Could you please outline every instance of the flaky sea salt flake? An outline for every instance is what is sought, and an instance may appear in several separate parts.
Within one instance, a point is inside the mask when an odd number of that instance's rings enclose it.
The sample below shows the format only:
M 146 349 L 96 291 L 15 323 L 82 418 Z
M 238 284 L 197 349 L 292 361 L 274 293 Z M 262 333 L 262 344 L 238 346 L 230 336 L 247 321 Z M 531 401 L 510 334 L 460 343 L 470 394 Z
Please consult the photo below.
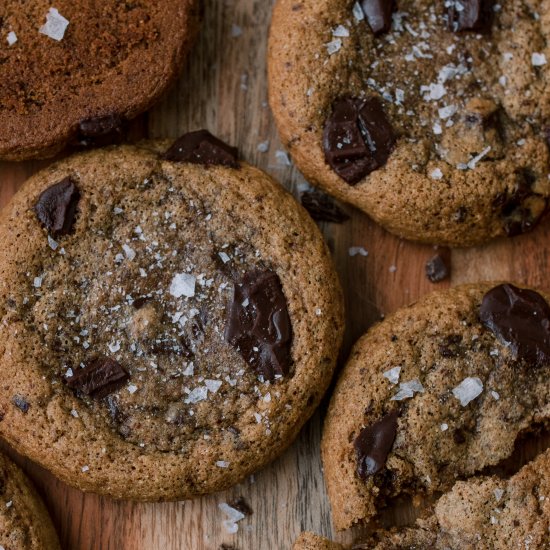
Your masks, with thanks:
M 204 379 L 204 383 L 206 387 L 210 392 L 215 393 L 218 391 L 222 384 L 222 381 L 218 380 L 208 379 Z
M 536 67 L 539 66 L 543 66 L 547 64 L 547 60 L 545 54 L 543 53 L 535 53 L 537 52 L 533 53 L 531 59 L 532 65 Z
M 198 402 L 206 400 L 208 396 L 208 390 L 206 386 L 201 386 L 192 390 L 184 401 L 187 404 L 194 404 Z
M 70 22 L 66 18 L 62 16 L 56 8 L 51 7 L 46 17 L 46 22 L 39 30 L 39 32 L 57 41 L 61 41 Z
M 503 489 L 497 488 L 494 491 L 494 495 L 497 502 L 500 502 L 501 499 L 504 494 L 505 491 Z
M 334 37 L 349 37 L 350 35 L 349 30 L 345 27 L 342 25 L 338 25 L 333 31 L 332 33 Z
M 385 371 L 382 375 L 392 384 L 396 385 L 399 381 L 400 374 L 401 370 L 401 366 L 397 366 Z
M 341 49 L 342 45 L 342 40 L 338 38 L 335 39 L 326 44 L 328 55 L 332 55 L 336 53 Z
M 391 400 L 398 401 L 413 397 L 415 393 L 424 393 L 424 387 L 418 379 L 414 379 L 409 381 L 400 383 L 398 393 L 392 397 Z
M 226 503 L 219 503 L 218 506 L 220 510 L 224 513 L 227 518 L 221 522 L 225 529 L 229 534 L 235 534 L 238 530 L 238 522 L 245 518 L 245 515 L 241 511 L 236 509 L 232 507 Z
M 193 297 L 195 294 L 195 288 L 196 278 L 192 275 L 185 273 L 176 273 L 173 278 L 169 289 L 169 293 L 176 298 L 180 298 L 182 296 L 189 297 Z
M 453 395 L 458 399 L 463 407 L 467 406 L 470 402 L 479 396 L 483 391 L 483 382 L 477 377 L 467 377 L 457 386 L 452 391 Z
M 10 31 L 7 35 L 7 41 L 9 46 L 10 46 L 14 45 L 17 41 L 18 39 L 16 34 L 14 31 Z
M 361 21 L 364 20 L 364 14 L 363 10 L 360 5 L 359 2 L 355 2 L 352 11 L 354 17 L 357 21 Z
M 364 248 L 359 246 L 349 247 L 348 253 L 350 257 L 354 257 L 358 255 L 366 257 L 367 255 L 368 257 L 368 251 Z

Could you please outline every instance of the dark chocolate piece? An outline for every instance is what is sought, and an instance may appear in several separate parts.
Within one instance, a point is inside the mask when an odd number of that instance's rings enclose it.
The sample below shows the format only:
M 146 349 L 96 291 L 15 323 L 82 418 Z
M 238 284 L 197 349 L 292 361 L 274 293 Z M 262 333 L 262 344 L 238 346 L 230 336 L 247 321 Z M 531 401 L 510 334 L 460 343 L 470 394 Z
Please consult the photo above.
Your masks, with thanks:
M 327 195 L 318 191 L 309 191 L 301 194 L 300 198 L 301 202 L 304 207 L 315 221 L 323 222 L 342 223 L 350 219 L 348 215 Z
M 493 0 L 453 0 L 449 2 L 448 13 L 448 19 L 449 29 L 455 32 L 471 30 L 481 32 L 486 32 L 490 30 L 493 11 Z
M 233 303 L 229 308 L 225 333 L 225 340 L 237 349 L 248 364 L 267 380 L 273 381 L 276 375 L 288 375 L 291 359 L 292 329 L 285 296 L 278 275 L 270 270 L 254 270 L 246 273 L 240 282 L 235 284 Z
M 17 395 L 15 395 L 12 400 L 12 403 L 24 413 L 27 413 L 30 407 L 30 405 L 27 401 L 26 399 L 21 396 Z
M 387 32 L 390 30 L 392 22 L 392 13 L 395 7 L 395 0 L 361 0 L 360 5 L 368 23 L 373 33 L 376 35 Z
M 239 168 L 237 148 L 229 146 L 206 130 L 201 130 L 185 134 L 175 141 L 162 157 L 165 160 L 176 162 L 187 162 L 196 164 L 211 165 L 221 165 L 235 168 Z
M 367 175 L 385 165 L 395 145 L 396 136 L 379 100 L 374 97 L 364 99 L 350 98 L 339 98 L 333 105 L 333 110 L 326 122 L 323 137 L 323 145 L 326 161 L 341 178 L 351 185 L 358 183 Z
M 126 122 L 120 115 L 114 114 L 98 117 L 92 117 L 80 121 L 78 128 L 76 140 L 78 145 L 82 147 L 101 147 L 113 144 L 120 143 L 123 139 Z
M 450 270 L 448 266 L 449 254 L 442 253 L 434 256 L 426 263 L 425 267 L 426 275 L 430 282 L 435 283 L 440 282 L 448 278 L 450 274 Z
M 83 369 L 75 369 L 73 376 L 66 379 L 68 386 L 72 389 L 95 398 L 103 398 L 120 388 L 129 378 L 128 372 L 115 360 L 108 358 L 100 358 L 93 361 Z
M 550 306 L 540 294 L 532 290 L 526 289 L 521 289 L 509 284 L 502 284 L 492 289 L 484 296 L 480 309 L 480 319 L 485 326 L 490 329 L 501 343 L 510 348 L 516 359 L 524 361 L 534 366 L 540 366 L 550 361 Z
M 34 209 L 38 219 L 52 235 L 63 235 L 68 234 L 71 230 L 75 220 L 76 211 L 80 196 L 79 191 L 75 184 L 70 177 L 66 178 L 51 186 L 41 193 L 35 206 Z
M 374 424 L 363 428 L 355 439 L 354 444 L 357 460 L 357 472 L 360 478 L 364 480 L 380 471 L 385 465 L 389 453 L 393 445 L 397 431 L 397 423 L 398 415 L 397 411 L 392 411 Z

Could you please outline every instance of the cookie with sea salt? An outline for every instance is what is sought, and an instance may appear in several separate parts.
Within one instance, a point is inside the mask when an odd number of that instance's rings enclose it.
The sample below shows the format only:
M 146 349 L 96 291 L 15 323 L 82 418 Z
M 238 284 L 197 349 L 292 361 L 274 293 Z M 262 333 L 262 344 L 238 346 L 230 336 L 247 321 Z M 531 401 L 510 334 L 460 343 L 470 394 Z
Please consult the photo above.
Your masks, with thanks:
M 400 495 L 426 497 L 450 490 L 457 479 L 467 479 L 511 456 L 516 440 L 550 424 L 550 296 L 509 284 L 484 283 L 464 286 L 433 294 L 397 312 L 373 328 L 357 342 L 339 380 L 330 405 L 323 433 L 322 450 L 325 475 L 334 523 L 339 531 L 361 521 L 368 521 L 392 499 Z
M 331 378 L 343 330 L 341 290 L 322 236 L 305 210 L 283 188 L 264 173 L 238 160 L 235 150 L 204 131 L 187 134 L 175 142 L 108 148 L 67 158 L 31 178 L 1 214 L 0 235 L 5 248 L 0 263 L 0 341 L 2 373 L 0 434 L 17 449 L 77 488 L 129 499 L 182 499 L 228 487 L 267 463 L 287 447 L 316 407 Z
M 415 527 L 388 531 L 381 531 L 361 542 L 352 546 L 350 550 L 400 550 L 404 548 L 443 550 L 508 550 L 514 548 L 528 548 L 545 549 L 549 547 L 550 509 L 550 451 L 546 451 L 535 460 L 527 464 L 507 481 L 495 476 L 472 478 L 467 481 L 458 481 L 450 492 L 442 496 L 437 503 L 433 515 L 425 520 L 418 520 Z M 310 533 L 303 533 L 295 543 L 294 550 L 344 550 L 345 547 Z
M 305 178 L 331 194 L 358 207 L 390 231 L 411 240 L 454 246 L 473 245 L 501 235 L 513 236 L 533 229 L 546 211 L 549 194 L 550 62 L 550 2 L 546 0 L 509 0 L 505 2 L 412 0 L 387 1 L 369 0 L 278 0 L 274 9 L 269 48 L 270 102 L 282 140 Z
M 60 549 L 58 538 L 45 506 L 25 475 L 13 462 L 0 453 L 0 548 L 7 550 L 56 550 Z
M 121 137 L 126 122 L 149 108 L 176 78 L 198 29 L 199 23 L 199 0 L 138 0 L 130 2 L 58 0 L 54 3 L 42 0 L 32 0 L 22 3 L 17 0 L 4 0 L 0 5 L 0 159 L 20 160 L 53 156 L 67 145 L 86 146 L 103 144 Z

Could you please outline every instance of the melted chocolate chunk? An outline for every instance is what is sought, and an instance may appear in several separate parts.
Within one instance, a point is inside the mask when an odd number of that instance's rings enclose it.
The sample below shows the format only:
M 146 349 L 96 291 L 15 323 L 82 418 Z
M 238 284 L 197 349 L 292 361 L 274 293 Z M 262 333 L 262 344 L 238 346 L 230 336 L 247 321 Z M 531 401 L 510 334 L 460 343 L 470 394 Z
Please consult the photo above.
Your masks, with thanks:
M 448 266 L 449 260 L 449 253 L 442 253 L 434 256 L 426 263 L 425 269 L 427 278 L 433 283 L 441 282 L 450 276 L 450 271 Z
M 303 192 L 300 197 L 301 203 L 315 221 L 324 222 L 342 223 L 350 219 L 350 217 L 327 195 L 318 191 Z
M 39 220 L 52 235 L 64 235 L 70 232 L 75 221 L 76 209 L 80 198 L 80 194 L 77 187 L 69 176 L 61 181 L 51 186 L 41 193 L 34 208 L 36 215 Z
M 448 14 L 449 29 L 455 32 L 474 30 L 480 32 L 488 32 L 490 29 L 493 10 L 493 0 L 454 0 L 449 3 Z
M 93 117 L 80 121 L 78 128 L 77 137 L 78 146 L 89 147 L 93 146 L 98 147 L 109 145 L 122 141 L 125 121 L 120 115 L 112 114 L 101 117 Z
M 366 99 L 342 98 L 333 103 L 333 112 L 327 120 L 324 128 L 323 143 L 326 161 L 341 178 L 351 185 L 358 183 L 367 175 L 385 165 L 394 148 L 396 139 L 392 126 L 387 117 L 379 100 L 373 96 Z
M 390 31 L 392 20 L 392 15 L 395 5 L 394 0 L 361 0 L 360 5 L 368 23 L 373 33 L 376 35 Z
M 103 398 L 120 388 L 129 378 L 128 372 L 115 360 L 108 358 L 98 358 L 82 369 L 76 369 L 73 376 L 67 379 L 67 385 L 72 389 L 95 398 Z
M 292 329 L 286 301 L 280 280 L 275 272 L 255 270 L 246 273 L 240 282 L 235 284 L 234 298 L 228 312 L 225 340 L 237 349 L 248 364 L 267 380 L 273 381 L 276 375 L 287 375 L 291 361 L 290 351 L 292 338 Z
M 169 161 L 176 162 L 187 162 L 196 164 L 211 165 L 221 165 L 235 168 L 239 167 L 237 149 L 228 145 L 214 136 L 206 130 L 201 130 L 185 134 L 175 141 L 173 145 L 166 151 L 162 158 Z
M 532 365 L 539 366 L 550 362 L 550 307 L 541 295 L 534 291 L 526 289 L 521 289 L 509 284 L 503 284 L 492 289 L 484 296 L 480 309 L 480 319 L 485 326 L 490 329 L 502 344 L 510 347 L 515 357 L 519 360 L 523 360 Z
M 397 411 L 393 411 L 372 425 L 363 428 L 355 440 L 354 444 L 357 460 L 357 472 L 360 478 L 364 480 L 380 471 L 385 465 L 389 453 L 393 445 L 397 431 L 397 421 L 398 415 Z
M 12 403 L 24 413 L 27 413 L 30 407 L 30 405 L 25 398 L 22 397 L 18 395 L 15 395 L 12 400 Z

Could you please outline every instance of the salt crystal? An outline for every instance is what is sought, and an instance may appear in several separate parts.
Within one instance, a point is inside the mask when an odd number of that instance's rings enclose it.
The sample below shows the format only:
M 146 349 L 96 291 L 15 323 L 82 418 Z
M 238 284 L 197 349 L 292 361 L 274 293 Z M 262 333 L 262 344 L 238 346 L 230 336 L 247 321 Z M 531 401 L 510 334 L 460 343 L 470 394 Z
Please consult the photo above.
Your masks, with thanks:
M 332 55 L 336 53 L 341 49 L 342 45 L 342 40 L 338 38 L 336 38 L 336 39 L 326 44 L 328 55 Z
M 271 395 L 272 394 L 268 393 L 263 397 L 263 401 L 267 403 L 270 402 L 271 402 Z
M 116 215 L 121 214 L 123 211 L 123 209 L 118 207 L 114 207 L 113 209 L 113 213 Z
M 440 180 L 443 178 L 443 174 L 441 170 L 439 168 L 435 168 L 430 174 L 431 179 Z
M 132 260 L 135 258 L 136 254 L 135 250 L 133 249 L 129 246 L 125 244 L 123 244 L 122 247 L 125 254 L 128 260 Z
M 224 252 L 222 251 L 218 253 L 218 255 L 224 264 L 230 261 L 230 257 Z
M 395 265 L 391 265 L 388 270 L 389 270 L 390 273 L 395 273 L 397 270 L 397 266 Z
M 192 376 L 194 373 L 194 364 L 191 362 L 182 373 L 185 376 Z
M 348 37 L 351 35 L 350 34 L 347 28 L 342 25 L 338 25 L 333 31 L 332 33 L 334 37 Z
M 134 394 L 138 389 L 138 387 L 132 384 L 130 384 L 127 389 L 130 394 Z
M 453 395 L 458 399 L 463 407 L 467 406 L 470 402 L 479 396 L 483 390 L 483 383 L 478 377 L 467 377 L 456 387 L 452 391 Z
M 39 32 L 57 41 L 61 41 L 69 24 L 69 21 L 61 15 L 57 9 L 52 7 L 46 16 L 46 22 L 39 30 Z
M 512 60 L 514 56 L 513 55 L 511 52 L 504 52 L 503 55 L 504 61 L 508 62 Z
M 7 502 L 6 503 L 6 508 L 8 508 L 12 507 L 13 503 L 13 501 L 11 500 Z
M 222 521 L 222 523 L 225 529 L 229 534 L 233 534 L 238 531 L 238 527 L 237 523 L 246 517 L 241 511 L 236 509 L 232 507 L 226 503 L 220 503 L 218 506 L 221 511 L 226 515 L 227 519 Z
M 231 32 L 231 36 L 234 38 L 240 37 L 242 34 L 242 28 L 239 26 L 235 24 L 232 24 Z
M 366 250 L 362 247 L 356 247 L 358 246 L 354 247 L 350 247 L 348 251 L 349 256 L 352 257 L 359 255 L 364 256 L 364 257 L 368 256 L 368 251 Z
M 504 494 L 505 491 L 503 489 L 497 488 L 494 491 L 494 495 L 497 502 L 499 502 Z
M 399 382 L 399 379 L 401 370 L 401 366 L 397 366 L 388 370 L 383 373 L 383 377 L 385 377 L 391 383 L 395 385 Z
M 544 53 L 533 53 L 531 59 L 532 65 L 535 66 L 542 66 L 544 65 L 548 62 Z
M 148 277 L 147 276 L 147 273 L 145 269 L 141 268 L 139 268 L 139 272 L 141 277 L 144 278 Z
M 184 401 L 187 404 L 193 404 L 202 401 L 206 400 L 208 396 L 208 390 L 206 386 L 201 386 L 192 390 Z
M 506 87 L 507 85 L 507 77 L 503 75 L 499 77 L 499 83 L 502 87 Z
M 192 275 L 185 273 L 177 273 L 173 278 L 169 289 L 169 293 L 176 298 L 180 298 L 181 296 L 192 297 L 195 295 L 195 288 L 196 278 Z
M 431 83 L 428 88 L 429 92 L 429 98 L 433 100 L 438 100 L 445 96 L 447 92 L 445 88 L 442 84 L 438 83 Z
M 89 471 L 89 466 L 86 465 L 82 467 L 81 470 L 84 473 Z
M 56 250 L 57 249 L 59 245 L 58 244 L 52 237 L 48 235 L 47 240 L 48 240 L 48 244 L 52 250 Z
M 433 126 L 433 131 L 435 135 L 439 135 L 442 134 L 442 128 L 440 124 L 439 123 L 435 123 Z
M 230 462 L 221 460 L 220 461 L 216 461 L 216 466 L 220 467 L 221 468 L 228 468 L 230 464 Z
M 285 151 L 281 150 L 278 150 L 275 152 L 275 156 L 277 163 L 286 166 L 290 166 L 291 164 L 290 159 L 288 155 Z
M 364 20 L 364 13 L 359 3 L 360 2 L 355 2 L 352 12 L 354 16 L 357 21 L 361 21 Z
M 496 400 L 499 400 L 500 398 L 500 397 L 499 393 L 493 390 L 493 391 L 490 392 L 492 397 Z
M 487 146 L 484 150 L 469 161 L 467 165 L 471 170 L 475 169 L 476 166 L 478 162 L 486 156 L 491 150 L 491 146 Z
M 413 380 L 401 383 L 400 383 L 398 393 L 392 397 L 391 400 L 400 401 L 408 398 L 412 398 L 415 393 L 420 393 L 424 392 L 424 387 L 418 379 L 413 379 Z
M 447 431 L 448 429 L 448 424 L 446 423 L 442 423 L 440 426 L 441 431 Z
M 18 41 L 16 33 L 14 31 L 10 31 L 7 36 L 7 41 L 9 46 L 15 45 L 14 44 Z
M 108 344 L 108 347 L 111 352 L 111 353 L 115 353 L 119 351 L 121 347 L 120 342 L 121 341 L 117 341 L 117 342 Z
M 79 416 L 78 412 L 74 409 L 71 410 L 71 415 L 76 418 L 80 417 Z
M 74 374 L 72 369 L 70 368 L 68 368 L 65 374 L 65 377 L 73 377 Z
M 259 413 L 254 412 L 253 414 L 255 419 L 258 424 L 261 423 L 262 417 Z
M 205 385 L 210 392 L 215 393 L 218 391 L 222 384 L 222 381 L 219 380 L 205 379 L 204 382 Z
M 451 117 L 456 113 L 458 109 L 456 105 L 449 105 L 438 109 L 438 113 L 440 118 L 443 120 L 445 120 Z
M 266 141 L 259 143 L 257 147 L 258 152 L 262 153 L 266 153 L 269 149 L 269 144 L 270 144 L 269 140 L 266 140 Z
M 34 278 L 33 285 L 36 288 L 40 288 L 42 284 L 43 278 L 44 277 L 38 276 Z

